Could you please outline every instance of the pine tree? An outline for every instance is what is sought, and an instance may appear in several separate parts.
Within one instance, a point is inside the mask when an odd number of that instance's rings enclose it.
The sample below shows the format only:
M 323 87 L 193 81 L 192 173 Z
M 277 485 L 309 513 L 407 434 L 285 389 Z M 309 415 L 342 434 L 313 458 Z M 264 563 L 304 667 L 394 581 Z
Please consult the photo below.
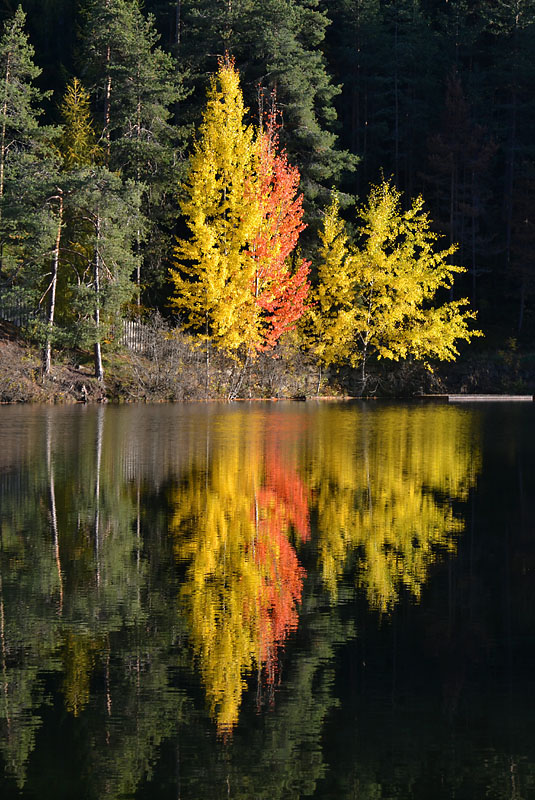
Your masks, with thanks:
M 67 87 L 61 109 L 64 124 L 58 140 L 58 153 L 62 163 L 57 179 L 57 186 L 48 201 L 56 208 L 56 232 L 54 242 L 49 285 L 41 300 L 43 303 L 48 293 L 47 327 L 45 340 L 43 368 L 46 375 L 51 371 L 52 344 L 56 336 L 56 308 L 59 299 L 63 311 L 66 311 L 72 290 L 73 275 L 63 275 L 61 284 L 62 296 L 58 298 L 58 287 L 60 279 L 60 261 L 64 260 L 63 255 L 64 228 L 67 227 L 67 238 L 72 224 L 72 207 L 74 197 L 84 184 L 84 177 L 80 182 L 80 171 L 93 164 L 102 155 L 98 146 L 89 108 L 89 95 L 76 77 Z M 68 319 L 63 321 L 67 327 L 72 326 L 72 309 L 68 309 Z M 79 247 L 80 242 L 76 242 L 74 247 Z
M 491 39 L 492 66 L 489 77 L 494 91 L 489 108 L 492 112 L 497 138 L 503 149 L 502 176 L 503 183 L 502 198 L 502 214 L 504 225 L 504 266 L 506 270 L 510 265 L 513 228 L 513 207 L 517 181 L 521 175 L 520 166 L 523 161 L 534 159 L 532 128 L 535 112 L 532 89 L 535 78 L 532 55 L 535 42 L 535 7 L 532 0 L 497 0 L 491 3 L 487 1 L 482 4 L 482 16 L 487 24 L 487 31 L 494 35 Z
M 139 230 L 137 245 L 138 253 L 144 256 L 146 277 L 155 281 L 162 280 L 162 251 L 167 245 L 161 241 L 161 230 L 173 221 L 172 196 L 176 178 L 177 151 L 181 149 L 183 134 L 172 122 L 172 109 L 182 96 L 181 75 L 175 60 L 157 45 L 158 39 L 153 16 L 144 17 L 138 0 L 91 0 L 84 35 L 87 72 L 102 124 L 105 158 L 108 167 L 143 186 L 142 207 L 145 218 L 145 245 Z M 140 303 L 141 276 L 139 271 L 136 276 Z
M 328 9 L 332 24 L 327 31 L 326 41 L 328 58 L 342 89 L 339 104 L 341 144 L 361 159 L 353 180 L 354 192 L 358 194 L 367 186 L 367 178 L 374 173 L 379 155 L 375 151 L 379 142 L 384 135 L 384 119 L 380 119 L 379 114 L 385 111 L 384 85 L 385 79 L 383 73 L 385 58 L 383 20 L 380 0 L 340 0 L 336 8 Z
M 214 57 L 228 52 L 234 57 L 242 75 L 246 102 L 253 109 L 269 100 L 274 88 L 282 118 L 280 140 L 291 162 L 299 168 L 307 213 L 314 214 L 328 186 L 339 179 L 345 169 L 354 170 L 356 160 L 337 148 L 335 99 L 341 90 L 331 80 L 322 50 L 329 19 L 317 0 L 235 0 L 223 3 L 218 0 L 190 0 L 184 3 L 182 36 L 179 51 L 191 74 L 191 79 L 198 93 L 207 72 L 212 71 Z M 189 108 L 195 104 L 188 100 Z
M 21 218 L 16 213 L 15 208 L 21 213 L 22 195 L 27 199 L 30 182 L 34 185 L 38 176 L 35 164 L 44 145 L 43 131 L 39 129 L 38 118 L 41 112 L 39 104 L 45 96 L 33 84 L 42 71 L 33 63 L 34 52 L 24 31 L 25 15 L 20 5 L 12 18 L 6 22 L 0 42 L 0 272 L 8 266 L 10 243 L 16 245 L 20 239 Z M 17 184 L 25 175 L 29 176 L 24 190 Z
M 471 112 L 459 76 L 455 72 L 448 78 L 444 111 L 439 132 L 430 137 L 428 144 L 429 158 L 424 180 L 429 189 L 428 198 L 432 201 L 435 221 L 449 236 L 450 244 L 459 243 L 458 257 L 459 261 L 470 265 L 472 303 L 476 302 L 477 279 L 481 271 L 480 259 L 488 253 L 492 236 L 489 223 L 488 194 L 489 170 L 496 152 L 496 145 L 483 126 L 475 124 L 471 118 Z
M 113 339 L 122 328 L 122 308 L 133 296 L 135 288 L 130 278 L 136 267 L 135 241 L 140 224 L 140 188 L 132 181 L 124 182 L 105 167 L 91 166 L 79 171 L 76 177 L 79 185 L 70 198 L 70 225 L 69 260 L 79 279 L 72 290 L 72 307 L 77 316 L 76 343 L 93 347 L 96 376 L 101 382 L 104 378 L 102 344 Z

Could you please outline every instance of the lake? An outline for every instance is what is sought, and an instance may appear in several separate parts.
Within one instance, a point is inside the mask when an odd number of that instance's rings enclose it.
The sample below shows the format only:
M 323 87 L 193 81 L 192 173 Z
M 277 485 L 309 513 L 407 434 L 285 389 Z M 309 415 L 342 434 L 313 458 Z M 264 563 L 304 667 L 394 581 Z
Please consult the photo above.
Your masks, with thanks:
M 328 798 L 333 800 L 526 799 L 535 796 L 535 417 L 534 404 L 347 403 L 283 402 L 158 406 L 0 407 L 0 797 L 13 798 L 266 799 Z

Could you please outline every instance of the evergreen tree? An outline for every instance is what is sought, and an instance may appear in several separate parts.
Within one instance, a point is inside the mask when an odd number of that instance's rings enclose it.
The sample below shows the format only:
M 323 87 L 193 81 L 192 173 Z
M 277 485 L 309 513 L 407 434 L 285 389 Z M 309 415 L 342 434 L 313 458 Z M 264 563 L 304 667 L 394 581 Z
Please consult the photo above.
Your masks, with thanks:
M 135 244 L 141 223 L 140 204 L 140 186 L 131 181 L 122 182 L 119 176 L 112 173 L 105 167 L 92 166 L 80 171 L 77 176 L 78 186 L 70 201 L 71 224 L 70 261 L 77 277 L 77 283 L 73 290 L 73 307 L 77 315 L 76 337 L 80 344 L 91 344 L 94 352 L 95 374 L 99 381 L 105 379 L 102 356 L 102 342 L 111 340 L 121 331 L 123 306 L 131 299 L 135 289 L 130 277 L 136 270 Z
M 353 169 L 356 161 L 337 148 L 335 97 L 341 92 L 329 76 L 322 48 L 329 19 L 316 0 L 236 0 L 222 3 L 217 0 L 186 0 L 183 4 L 183 25 L 179 51 L 190 71 L 197 87 L 203 85 L 205 75 L 213 69 L 213 56 L 227 51 L 234 57 L 242 75 L 246 103 L 253 109 L 268 103 L 274 89 L 282 120 L 280 139 L 291 162 L 297 166 L 301 175 L 301 185 L 309 212 L 321 202 L 320 195 L 327 195 L 326 187 L 339 180 L 344 169 Z
M 85 67 L 102 121 L 104 148 L 107 167 L 143 185 L 142 209 L 146 219 L 146 235 L 149 239 L 143 250 L 147 278 L 156 282 L 162 279 L 162 257 L 169 244 L 161 241 L 162 226 L 169 226 L 173 220 L 172 198 L 176 177 L 177 152 L 180 148 L 182 134 L 171 122 L 172 109 L 182 95 L 180 72 L 174 59 L 157 46 L 158 39 L 153 16 L 144 17 L 138 0 L 108 0 L 104 3 L 94 0 L 89 5 L 84 35 Z M 141 259 L 136 277 L 139 304 L 141 286 Z M 137 251 L 142 255 L 142 233 L 140 228 L 137 238 Z
M 39 104 L 45 97 L 34 84 L 41 71 L 33 62 L 34 51 L 24 30 L 26 16 L 20 5 L 12 18 L 6 22 L 0 41 L 0 265 L 0 274 L 7 269 L 15 268 L 21 257 L 20 240 L 27 237 L 28 233 L 25 223 L 32 225 L 37 220 L 27 217 L 23 220 L 23 208 L 27 210 L 39 202 L 35 197 L 41 193 L 40 177 L 36 164 L 46 149 L 44 133 L 39 127 L 38 120 L 41 110 Z M 42 220 L 34 228 L 34 233 L 41 228 Z
M 367 187 L 367 181 L 377 167 L 377 157 L 376 150 L 380 141 L 385 136 L 383 115 L 385 106 L 384 97 L 384 45 L 383 17 L 379 0 L 341 0 L 335 9 L 328 10 L 333 24 L 327 32 L 327 53 L 329 62 L 333 67 L 337 80 L 341 82 L 342 91 L 339 103 L 341 129 L 340 133 L 341 143 L 361 159 L 354 178 L 354 184 L 357 194 Z
M 83 184 L 84 180 L 80 183 L 79 170 L 93 164 L 99 157 L 101 152 L 97 144 L 89 107 L 89 95 L 75 77 L 67 88 L 61 108 L 64 125 L 58 141 L 58 153 L 62 163 L 57 178 L 57 185 L 48 202 L 55 206 L 56 229 L 51 262 L 50 281 L 47 290 L 42 297 L 42 303 L 48 293 L 47 326 L 44 351 L 44 373 L 49 373 L 51 369 L 52 344 L 59 338 L 56 326 L 56 307 L 59 299 L 63 313 L 64 332 L 73 324 L 72 309 L 69 308 L 69 300 L 72 296 L 73 274 L 66 271 L 60 277 L 60 261 L 64 261 L 64 230 L 72 220 L 72 212 L 71 208 L 73 197 Z M 62 297 L 58 299 L 58 283 L 61 278 Z M 74 247 L 78 247 L 80 243 L 76 242 Z M 70 233 L 67 229 L 67 240 Z
M 513 207 L 517 181 L 520 175 L 520 168 L 523 161 L 533 159 L 534 155 L 532 130 L 535 119 L 535 106 L 533 102 L 532 86 L 535 79 L 532 55 L 535 44 L 535 6 L 531 0 L 497 0 L 491 3 L 487 1 L 482 4 L 482 15 L 487 24 L 487 31 L 492 34 L 491 43 L 492 65 L 489 76 L 493 91 L 488 108 L 492 115 L 491 123 L 502 148 L 502 214 L 504 225 L 504 269 L 510 266 L 513 229 Z
M 459 76 L 455 72 L 448 78 L 445 105 L 439 132 L 430 138 L 428 144 L 429 158 L 424 180 L 429 189 L 428 198 L 432 204 L 436 224 L 449 235 L 450 245 L 459 242 L 458 261 L 470 265 L 472 303 L 476 302 L 477 279 L 483 270 L 481 262 L 488 255 L 492 238 L 488 201 L 489 191 L 489 171 L 496 152 L 496 145 L 483 126 L 475 124 L 471 118 L 471 113 Z

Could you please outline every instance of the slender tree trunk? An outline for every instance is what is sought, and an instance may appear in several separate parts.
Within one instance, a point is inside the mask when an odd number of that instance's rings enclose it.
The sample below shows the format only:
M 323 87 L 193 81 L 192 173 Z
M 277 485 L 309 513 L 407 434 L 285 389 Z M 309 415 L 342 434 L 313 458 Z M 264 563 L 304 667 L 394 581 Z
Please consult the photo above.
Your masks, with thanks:
M 364 394 L 365 387 L 367 380 L 366 372 L 367 350 L 367 342 L 365 342 L 362 355 L 361 374 L 361 382 L 362 384 L 361 389 L 361 393 Z
M 96 460 L 95 498 L 94 531 L 95 560 L 96 564 L 96 579 L 97 587 L 100 587 L 101 579 L 100 526 L 100 479 L 102 455 L 103 427 L 103 417 L 104 409 L 100 406 L 97 416 Z
M 476 222 L 478 215 L 479 206 L 475 186 L 475 179 L 474 170 L 471 171 L 471 195 L 472 217 L 471 255 L 472 277 L 472 303 L 476 305 L 477 283 L 477 274 L 476 243 Z
M 228 399 L 232 400 L 236 398 L 240 389 L 246 374 L 247 369 L 250 363 L 251 351 L 252 350 L 248 349 L 243 365 L 239 373 L 238 379 L 234 385 L 229 392 Z
M 100 293 L 100 246 L 101 232 L 100 228 L 101 224 L 100 216 L 97 214 L 96 229 L 96 241 L 94 263 L 95 314 L 94 315 L 96 340 L 94 344 L 94 354 L 95 376 L 101 383 L 104 378 L 102 359 L 101 345 L 100 304 L 101 300 Z
M 140 181 L 140 154 L 139 150 L 141 139 L 141 98 L 140 93 L 141 89 L 140 84 L 141 80 L 139 63 L 140 57 L 138 53 L 137 73 L 136 77 L 138 89 L 136 112 L 136 137 L 137 141 L 136 160 L 136 181 L 139 187 Z M 137 257 L 136 272 L 137 302 L 138 311 L 141 305 L 141 231 L 138 225 L 136 233 L 136 253 Z
M 513 220 L 513 199 L 515 183 L 517 140 L 517 125 L 518 103 L 517 83 L 518 49 L 518 15 L 515 21 L 515 26 L 513 34 L 511 89 L 510 101 L 511 105 L 508 150 L 506 157 L 504 188 L 504 213 L 506 230 L 505 253 L 505 266 L 507 270 L 510 266 L 511 256 L 512 226 Z
M 10 78 L 10 69 L 11 53 L 8 53 L 6 65 L 6 68 L 4 84 L 4 99 L 2 107 L 2 120 L 0 144 L 0 201 L 3 197 L 5 177 L 6 142 L 7 118 L 8 96 L 8 89 Z M 2 210 L 0 205 L 0 215 Z
M 322 367 L 321 362 L 318 369 L 318 378 L 316 390 L 316 396 L 319 396 L 320 392 L 322 375 Z
M 47 417 L 47 467 L 49 483 L 50 514 L 54 543 L 55 558 L 57 567 L 59 590 L 59 614 L 61 615 L 63 607 L 63 582 L 60 553 L 59 538 L 55 492 L 55 478 L 53 466 L 51 447 L 51 442 L 50 419 Z
M 55 315 L 57 280 L 59 265 L 59 258 L 63 217 L 63 194 L 60 189 L 57 197 L 58 203 L 58 224 L 53 259 L 52 276 L 50 290 L 50 296 L 47 326 L 47 336 L 44 357 L 44 373 L 49 374 L 51 370 L 51 361 L 52 337 L 54 325 Z
M 8 89 L 10 78 L 11 53 L 7 53 L 6 68 L 4 84 L 4 99 L 2 107 L 2 123 L 0 135 L 0 220 L 1 222 L 3 209 L 2 207 L 3 201 L 5 177 L 5 164 L 7 148 L 6 142 L 7 120 L 8 94 Z M 3 240 L 0 245 L 0 276 L 2 272 L 3 260 Z
M 106 53 L 106 62 L 107 72 L 105 86 L 104 109 L 104 136 L 105 140 L 106 162 L 109 165 L 110 153 L 110 132 L 111 110 L 111 102 L 112 80 L 110 71 L 111 57 L 111 47 L 108 45 Z

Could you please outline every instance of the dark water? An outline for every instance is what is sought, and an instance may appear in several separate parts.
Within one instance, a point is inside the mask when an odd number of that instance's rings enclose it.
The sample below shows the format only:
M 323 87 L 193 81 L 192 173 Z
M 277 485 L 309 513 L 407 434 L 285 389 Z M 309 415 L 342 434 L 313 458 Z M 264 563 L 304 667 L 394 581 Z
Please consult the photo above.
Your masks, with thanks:
M 0 408 L 0 798 L 51 798 L 320 798 L 369 800 L 535 798 L 535 414 L 532 404 L 471 406 L 295 403 L 281 404 L 74 408 Z

